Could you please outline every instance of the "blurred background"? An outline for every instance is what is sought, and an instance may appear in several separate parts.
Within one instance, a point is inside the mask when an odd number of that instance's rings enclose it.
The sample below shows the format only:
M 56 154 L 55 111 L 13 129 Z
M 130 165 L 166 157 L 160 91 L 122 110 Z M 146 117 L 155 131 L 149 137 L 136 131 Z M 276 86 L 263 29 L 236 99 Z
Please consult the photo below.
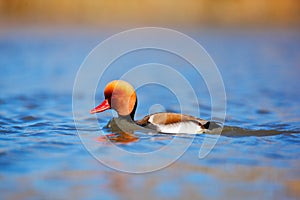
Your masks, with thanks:
M 9 199 L 179 199 L 300 199 L 300 112 L 299 108 L 300 96 L 300 0 L 97 0 L 0 0 L 0 199 Z M 72 113 L 72 90 L 77 71 L 89 52 L 97 45 L 110 36 L 124 30 L 144 26 L 157 26 L 175 29 L 189 35 L 205 48 L 219 68 L 226 89 L 227 105 L 225 128 L 213 151 L 203 159 L 198 159 L 199 149 L 207 135 L 197 135 L 185 154 L 173 164 L 156 172 L 139 175 L 122 173 L 111 169 L 99 163 L 86 151 L 77 134 Z M 204 83 L 202 88 L 191 66 L 178 57 L 161 51 L 144 51 L 134 52 L 119 59 L 111 65 L 111 75 L 123 66 L 128 68 L 151 62 L 174 66 L 188 74 L 190 83 L 196 90 L 200 104 L 187 105 L 189 110 L 193 110 L 198 105 L 201 109 L 201 118 L 210 119 L 210 97 Z M 150 93 L 145 86 L 139 94 L 138 118 L 145 115 L 155 103 L 164 106 L 169 110 L 178 111 L 178 105 L 170 100 L 166 92 L 158 90 Z M 137 135 L 138 139 L 131 143 L 117 145 L 125 150 L 135 152 L 146 152 L 166 146 L 174 136 L 160 135 L 151 137 L 144 134 Z M 84 110 L 83 129 L 92 137 L 97 138 L 100 134 L 97 127 L 92 127 L 89 110 Z M 99 118 L 99 127 L 105 126 L 112 116 L 106 113 L 103 118 Z M 109 154 L 109 144 L 102 144 L 99 152 Z M 83 101 L 91 97 L 84 94 L 75 97 Z M 102 88 L 100 88 L 95 98 L 102 101 Z M 133 160 L 125 160 L 134 164 Z M 107 129 L 105 134 L 111 134 Z
M 208 0 L 188 0 L 184 1 L 172 0 L 166 0 L 162 1 L 158 0 L 127 0 L 129 1 L 119 0 L 106 1 L 104 0 L 88 0 L 84 1 L 80 0 L 54 0 L 50 1 L 36 0 L 0 0 L 0 21 L 3 27 L 15 25 L 80 25 L 103 26 L 108 27 L 115 26 L 119 27 L 138 26 L 175 26 L 193 27 L 201 25 L 210 26 L 230 26 L 253 27 L 294 26 L 299 26 L 300 20 L 300 2 L 297 0 L 218 0 L 214 1 Z

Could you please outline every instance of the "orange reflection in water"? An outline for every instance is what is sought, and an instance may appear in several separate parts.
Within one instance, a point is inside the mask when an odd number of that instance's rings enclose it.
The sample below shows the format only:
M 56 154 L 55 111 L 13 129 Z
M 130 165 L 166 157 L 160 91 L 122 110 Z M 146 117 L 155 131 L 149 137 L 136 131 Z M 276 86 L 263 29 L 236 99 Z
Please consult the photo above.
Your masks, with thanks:
M 128 132 L 117 132 L 119 133 L 114 133 L 106 135 L 99 136 L 97 139 L 97 141 L 102 142 L 107 142 L 109 141 L 113 143 L 117 143 L 126 144 L 139 141 L 139 138 L 132 133 Z

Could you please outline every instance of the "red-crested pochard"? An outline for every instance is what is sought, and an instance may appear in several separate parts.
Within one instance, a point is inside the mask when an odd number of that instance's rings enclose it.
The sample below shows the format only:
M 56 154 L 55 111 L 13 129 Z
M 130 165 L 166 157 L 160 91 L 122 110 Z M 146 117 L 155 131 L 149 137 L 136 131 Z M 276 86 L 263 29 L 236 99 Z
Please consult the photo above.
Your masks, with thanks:
M 151 129 L 161 133 L 187 133 L 192 134 L 203 133 L 207 131 L 210 125 L 210 122 L 202 119 L 187 115 L 183 114 L 164 112 L 156 113 L 145 116 L 144 118 L 140 120 L 134 121 L 134 115 L 136 110 L 137 104 L 137 98 L 136 93 L 133 87 L 128 83 L 122 80 L 114 80 L 106 85 L 104 92 L 105 100 L 99 105 L 90 111 L 91 114 L 102 112 L 109 109 L 114 109 L 118 114 L 119 118 L 114 118 L 109 122 L 108 127 L 112 129 L 112 131 L 118 130 L 120 131 L 127 132 L 131 130 Z

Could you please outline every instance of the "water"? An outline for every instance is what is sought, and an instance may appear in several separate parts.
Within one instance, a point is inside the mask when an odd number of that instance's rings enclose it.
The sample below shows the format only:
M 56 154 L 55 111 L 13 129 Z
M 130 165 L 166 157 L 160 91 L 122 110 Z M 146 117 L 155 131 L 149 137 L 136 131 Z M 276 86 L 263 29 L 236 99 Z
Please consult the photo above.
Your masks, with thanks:
M 202 160 L 198 158 L 199 149 L 206 136 L 202 135 L 196 136 L 192 144 L 181 158 L 171 165 L 159 171 L 140 175 L 123 173 L 111 169 L 101 164 L 86 151 L 77 134 L 72 115 L 72 91 L 75 74 L 88 52 L 111 33 L 97 30 L 89 32 L 75 29 L 61 31 L 21 30 L 3 31 L 0 36 L 0 64 L 1 68 L 0 81 L 0 131 L 0 187 L 1 199 L 63 199 L 67 198 L 80 199 L 165 199 L 170 198 L 183 199 L 298 199 L 300 195 L 300 113 L 299 109 L 300 39 L 298 31 L 275 30 L 257 31 L 228 31 L 212 29 L 186 32 L 204 46 L 218 66 L 224 81 L 227 97 L 227 115 L 223 134 L 210 154 Z M 156 104 L 163 105 L 166 110 L 178 111 L 177 100 L 165 98 L 167 90 L 150 85 L 138 90 L 139 102 L 137 119 L 161 107 L 150 107 Z M 169 143 L 175 137 L 167 135 L 149 135 L 137 132 L 135 140 L 128 138 L 126 143 L 117 143 L 118 147 L 133 152 L 147 152 L 159 149 Z M 158 52 L 147 51 L 137 55 L 128 55 L 131 59 L 121 60 L 114 64 L 134 65 L 153 59 L 161 63 L 166 61 L 176 64 L 181 62 L 174 58 L 164 57 Z M 83 122 L 79 128 L 86 131 L 92 138 L 98 138 L 100 144 L 104 143 L 97 127 L 91 126 L 93 117 L 88 114 L 82 118 Z M 200 94 L 201 117 L 210 118 L 210 102 L 206 90 L 199 88 Z M 112 115 L 109 111 L 98 116 L 100 126 L 105 125 Z M 104 152 L 109 152 L 109 144 L 105 144 Z M 101 96 L 102 90 L 99 85 L 97 98 Z M 179 141 L 185 142 L 188 137 L 180 137 Z M 78 97 L 83 101 L 87 98 L 84 94 Z M 155 89 L 157 93 L 148 93 L 149 89 Z M 189 105 L 187 111 L 192 110 L 194 105 Z M 133 165 L 135 160 L 125 160 Z M 110 134 L 109 130 L 104 129 L 104 134 Z M 109 155 L 113 160 L 116 155 Z

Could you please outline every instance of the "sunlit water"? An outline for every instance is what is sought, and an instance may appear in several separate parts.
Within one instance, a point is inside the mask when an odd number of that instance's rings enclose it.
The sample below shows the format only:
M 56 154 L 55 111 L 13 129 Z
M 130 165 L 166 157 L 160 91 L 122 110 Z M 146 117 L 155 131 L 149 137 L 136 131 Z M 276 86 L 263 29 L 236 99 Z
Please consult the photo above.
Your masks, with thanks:
M 98 31 L 91 33 L 75 30 L 51 33 L 23 31 L 2 33 L 0 40 L 0 132 L 0 187 L 1 199 L 121 199 L 155 199 L 159 198 L 204 199 L 242 199 L 296 199 L 300 197 L 300 112 L 299 108 L 300 96 L 299 82 L 300 66 L 300 38 L 297 31 L 228 31 L 212 30 L 186 32 L 203 45 L 215 61 L 223 77 L 227 96 L 227 115 L 224 130 L 213 150 L 203 159 L 198 159 L 199 149 L 207 135 L 197 135 L 184 155 L 173 164 L 159 171 L 138 175 L 121 173 L 104 166 L 90 155 L 81 142 L 74 124 L 72 110 L 72 94 L 73 84 L 77 70 L 90 50 L 110 34 Z M 163 110 L 179 111 L 177 99 L 165 89 L 153 86 L 147 86 L 138 89 L 139 103 L 136 117 L 139 118 L 155 110 Z M 151 152 L 168 144 L 176 136 L 164 135 L 148 135 L 144 133 L 136 133 L 137 140 L 129 140 L 125 143 L 117 142 L 116 146 L 131 152 Z M 83 130 L 104 147 L 103 151 L 107 153 L 110 145 L 102 136 L 112 134 L 108 129 L 98 130 L 109 121 L 114 113 L 108 112 L 98 115 L 98 128 L 92 122 L 95 116 L 90 116 L 87 109 L 78 128 Z M 177 58 L 164 57 L 157 51 L 145 51 L 119 60 L 115 65 L 136 65 L 140 63 L 155 61 L 159 63 L 180 64 Z M 210 119 L 210 97 L 205 88 L 199 88 L 198 95 L 200 101 L 201 117 Z M 103 88 L 99 87 L 96 98 L 100 104 Z M 185 111 L 193 110 L 196 105 L 190 104 Z M 89 98 L 83 93 L 78 99 Z M 190 138 L 183 136 L 178 139 L 183 141 Z M 194 79 L 190 79 L 191 84 L 197 84 Z M 133 165 L 135 160 L 125 160 Z M 185 74 L 193 73 L 186 69 Z M 113 159 L 115 155 L 108 155 Z

